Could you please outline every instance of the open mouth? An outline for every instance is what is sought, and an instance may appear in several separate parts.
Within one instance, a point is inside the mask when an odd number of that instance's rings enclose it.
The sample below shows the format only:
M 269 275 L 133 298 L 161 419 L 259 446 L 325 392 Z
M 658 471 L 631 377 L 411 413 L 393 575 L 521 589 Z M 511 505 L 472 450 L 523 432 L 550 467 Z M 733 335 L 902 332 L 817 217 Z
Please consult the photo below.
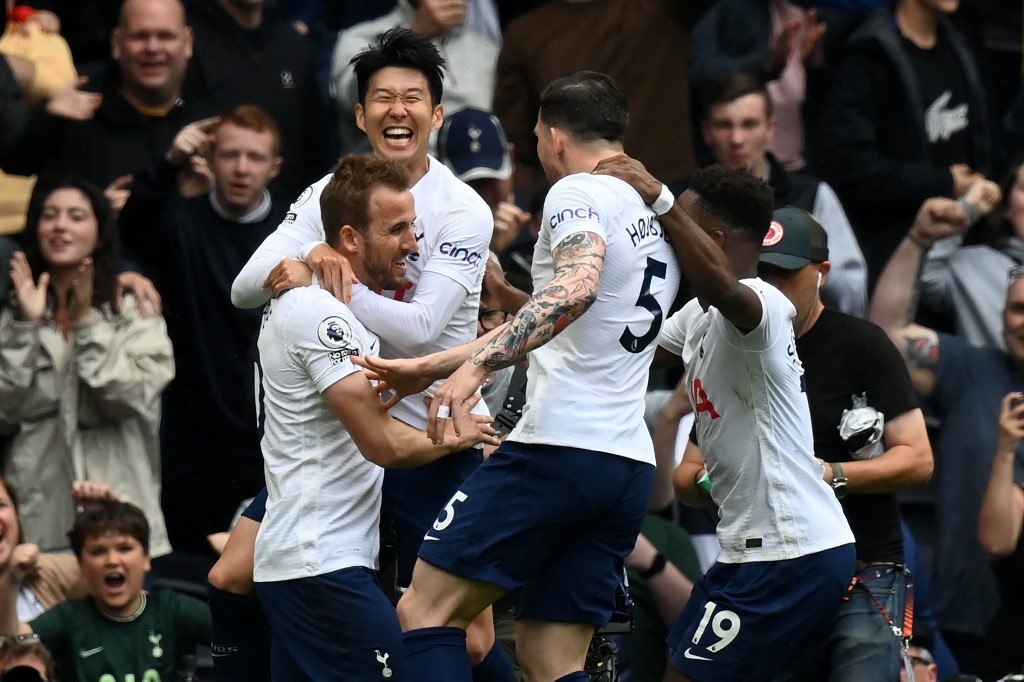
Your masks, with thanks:
M 106 587 L 112 590 L 119 590 L 126 585 L 126 575 L 122 572 L 116 570 L 105 575 L 104 580 Z
M 413 135 L 411 128 L 400 126 L 393 126 L 384 129 L 383 134 L 386 141 L 396 145 L 403 146 L 411 142 Z

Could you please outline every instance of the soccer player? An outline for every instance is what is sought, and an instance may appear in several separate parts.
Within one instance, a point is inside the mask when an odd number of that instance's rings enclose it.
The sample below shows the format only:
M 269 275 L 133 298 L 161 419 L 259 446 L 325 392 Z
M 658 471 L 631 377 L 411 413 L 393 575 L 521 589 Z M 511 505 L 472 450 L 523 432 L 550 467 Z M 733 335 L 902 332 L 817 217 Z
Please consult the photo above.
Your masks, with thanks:
M 697 433 L 720 517 L 717 532 L 722 549 L 717 561 L 698 584 L 668 639 L 674 649 L 672 664 L 687 680 L 767 679 L 787 668 L 790 656 L 804 647 L 817 645 L 828 631 L 854 572 L 855 555 L 851 530 L 813 452 L 812 425 L 803 383 L 803 370 L 795 349 L 796 308 L 782 292 L 756 277 L 761 245 L 771 224 L 772 194 L 767 184 L 744 171 L 715 166 L 694 173 L 690 186 L 661 218 L 697 297 L 666 321 L 658 345 L 681 358 L 686 368 Z M 627 179 L 648 202 L 671 201 L 671 194 L 636 162 L 624 156 L 608 161 L 596 171 Z M 695 480 L 704 473 L 696 466 L 689 473 Z
M 662 321 L 678 290 L 679 268 L 656 217 L 631 188 L 616 179 L 589 174 L 600 160 L 620 154 L 628 116 L 625 95 L 610 77 L 592 72 L 580 72 L 555 80 L 543 92 L 536 129 L 538 154 L 553 185 L 547 197 L 533 264 L 534 294 L 511 320 L 477 342 L 417 360 L 364 361 L 400 389 L 403 377 L 442 376 L 458 368 L 434 397 L 429 428 L 439 441 L 450 418 L 462 419 L 478 388 L 492 373 L 529 355 L 527 399 L 523 417 L 503 445 L 460 486 L 425 535 L 410 587 L 398 604 L 409 665 L 418 671 L 417 680 L 459 682 L 471 679 L 465 652 L 465 627 L 488 605 L 509 590 L 524 588 L 517 612 L 517 654 L 529 680 L 589 680 L 582 668 L 594 629 L 606 625 L 613 610 L 615 587 L 621 581 L 623 558 L 631 552 L 646 512 L 654 477 L 654 448 L 642 418 L 648 371 Z
M 397 291 L 372 292 L 366 286 L 355 285 L 349 306 L 358 319 L 381 339 L 381 353 L 386 357 L 421 356 L 475 339 L 479 295 L 493 224 L 491 212 L 479 196 L 428 153 L 430 133 L 442 126 L 442 69 L 444 62 L 430 41 L 406 30 L 392 30 L 353 60 L 360 97 L 354 115 L 378 156 L 394 160 L 406 169 L 416 204 L 416 235 L 420 248 L 405 263 L 409 284 Z M 264 242 L 236 278 L 231 292 L 235 305 L 254 308 L 297 283 L 308 283 L 313 269 L 321 284 L 344 299 L 343 289 L 349 285 L 338 266 L 341 257 L 325 245 L 319 199 L 329 175 L 300 194 L 280 228 Z M 471 449 L 415 470 L 385 472 L 384 508 L 395 521 L 398 557 L 396 581 L 401 588 L 409 584 L 417 550 L 430 523 L 466 476 L 483 460 L 479 450 Z M 513 670 L 495 642 L 489 609 L 470 630 L 469 645 L 478 680 L 510 682 Z M 427 426 L 427 412 L 421 395 L 405 399 L 391 414 L 415 428 Z M 245 590 L 233 574 L 217 569 L 212 584 L 236 593 Z M 223 591 L 211 593 L 244 608 Z
M 317 285 L 292 289 L 271 302 L 265 310 L 259 340 L 262 442 L 268 491 L 266 512 L 256 540 L 254 579 L 272 634 L 272 679 L 361 680 L 403 676 L 404 663 L 396 611 L 376 583 L 381 491 L 385 466 L 416 466 L 482 442 L 497 443 L 487 417 L 473 415 L 459 426 L 461 435 L 448 445 L 435 446 L 425 434 L 389 416 L 371 384 L 349 357 L 377 350 L 377 340 L 338 299 Z M 405 171 L 393 162 L 374 156 L 344 157 L 319 197 L 328 243 L 347 257 L 360 280 L 381 289 L 399 289 L 407 283 L 406 261 L 416 250 L 414 202 Z

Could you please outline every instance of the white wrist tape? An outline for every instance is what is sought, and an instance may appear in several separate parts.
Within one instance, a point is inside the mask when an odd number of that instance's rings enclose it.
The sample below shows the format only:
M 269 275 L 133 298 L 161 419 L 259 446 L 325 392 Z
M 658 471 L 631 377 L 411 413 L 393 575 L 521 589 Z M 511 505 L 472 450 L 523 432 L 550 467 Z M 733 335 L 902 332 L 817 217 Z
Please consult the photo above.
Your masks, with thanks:
M 664 215 L 671 209 L 675 202 L 675 198 L 668 186 L 663 184 L 658 198 L 652 203 L 652 208 L 658 216 Z

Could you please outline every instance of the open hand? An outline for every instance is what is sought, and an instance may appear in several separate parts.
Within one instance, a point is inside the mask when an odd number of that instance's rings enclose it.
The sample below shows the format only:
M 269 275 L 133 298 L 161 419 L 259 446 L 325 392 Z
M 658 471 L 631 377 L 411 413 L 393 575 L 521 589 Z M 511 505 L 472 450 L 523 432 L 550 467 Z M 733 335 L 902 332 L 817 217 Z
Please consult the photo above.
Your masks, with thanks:
M 166 160 L 173 166 L 178 167 L 182 166 L 194 155 L 198 154 L 204 156 L 208 154 L 215 140 L 215 136 L 213 132 L 220 123 L 220 117 L 215 116 L 188 124 L 179 131 L 174 138 L 170 148 L 165 155 Z
M 38 282 L 33 279 L 31 269 L 24 252 L 19 251 L 14 253 L 10 263 L 10 275 L 18 303 L 18 320 L 29 322 L 37 322 L 42 319 L 47 303 L 46 299 L 50 278 L 49 273 L 43 272 L 40 276 Z
M 115 214 L 119 214 L 127 202 L 131 195 L 131 186 L 134 178 L 130 175 L 124 175 L 117 178 L 108 185 L 104 191 L 104 195 L 108 203 Z
M 622 180 L 634 188 L 641 196 L 647 205 L 653 204 L 658 198 L 662 189 L 662 183 L 652 176 L 646 169 L 642 163 L 624 154 L 620 154 L 602 160 L 597 165 L 592 173 L 596 175 L 606 175 Z
M 70 120 L 83 121 L 92 119 L 102 100 L 102 94 L 81 90 L 88 82 L 88 77 L 82 76 L 73 83 L 57 90 L 46 104 L 46 111 L 51 115 Z
M 275 298 L 285 291 L 301 286 L 309 286 L 312 282 L 313 273 L 311 269 L 306 263 L 290 258 L 286 258 L 279 263 L 270 273 L 264 282 L 263 287 L 271 289 L 271 295 Z
M 313 248 L 307 256 L 306 263 L 315 275 L 321 287 L 333 294 L 335 298 L 344 303 L 349 303 L 351 299 L 352 285 L 358 283 L 358 279 L 354 274 L 349 259 L 326 244 L 322 244 Z
M 131 293 L 136 300 L 139 313 L 142 317 L 158 316 L 162 314 L 162 300 L 153 282 L 140 274 L 135 272 L 122 272 L 117 277 L 117 288 L 115 304 L 117 310 L 121 311 L 123 298 L 126 293 Z

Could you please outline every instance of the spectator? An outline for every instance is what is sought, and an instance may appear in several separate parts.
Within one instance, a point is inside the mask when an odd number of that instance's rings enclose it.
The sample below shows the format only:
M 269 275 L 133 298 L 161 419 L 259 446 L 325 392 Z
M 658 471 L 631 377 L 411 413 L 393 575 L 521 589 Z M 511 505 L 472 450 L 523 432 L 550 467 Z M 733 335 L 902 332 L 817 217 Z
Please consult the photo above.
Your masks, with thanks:
M 460 180 L 470 185 L 486 202 L 494 217 L 494 230 L 491 237 L 490 250 L 497 255 L 508 277 L 521 288 L 532 289 L 530 270 L 537 226 L 531 214 L 523 208 L 528 202 L 521 196 L 516 196 L 513 180 L 512 147 L 507 141 L 501 124 L 493 114 L 480 109 L 466 108 L 446 117 L 438 136 L 438 159 L 447 165 Z
M 185 78 L 192 52 L 192 32 L 185 24 L 184 10 L 179 0 L 127 0 L 123 6 L 119 23 L 111 35 L 112 58 L 117 64 L 117 73 L 102 88 L 103 102 L 92 120 L 69 122 L 40 110 L 34 115 L 26 130 L 0 160 L 5 171 L 18 174 L 78 175 L 105 187 L 118 178 L 127 186 L 129 174 L 151 167 L 167 147 L 176 132 L 188 122 L 202 118 L 207 105 L 200 100 L 194 81 L 186 89 Z
M 487 37 L 469 30 L 463 25 L 468 4 L 475 0 L 398 0 L 396 8 L 382 17 L 359 24 L 341 32 L 334 51 L 331 67 L 332 94 L 338 113 L 342 152 L 370 152 L 370 143 L 357 125 L 352 113 L 356 107 L 360 107 L 355 72 L 350 62 L 359 53 L 366 49 L 377 36 L 393 28 L 408 28 L 432 41 L 447 62 L 448 80 L 440 104 L 452 111 L 469 106 L 490 110 L 495 84 L 495 65 L 500 45 Z
M 938 668 L 930 651 L 926 648 L 915 643 L 911 643 L 908 650 L 913 670 L 913 680 L 909 680 L 905 670 L 901 669 L 900 676 L 900 682 L 938 682 Z
M 156 282 L 164 295 L 168 333 L 173 343 L 177 376 L 164 393 L 160 439 L 163 456 L 164 504 L 171 540 L 176 549 L 207 553 L 206 535 L 227 528 L 239 500 L 254 496 L 264 484 L 255 406 L 252 396 L 252 351 L 259 325 L 260 311 L 237 309 L 230 302 L 231 279 L 285 216 L 286 206 L 273 200 L 266 188 L 281 166 L 278 129 L 273 119 L 259 107 L 243 104 L 220 117 L 188 125 L 179 132 L 160 163 L 135 178 L 134 189 L 119 218 L 126 250 Z M 206 170 L 203 154 L 208 148 L 213 188 L 194 197 L 180 196 L 179 183 L 196 181 L 193 165 Z M 193 194 L 202 187 L 186 187 Z
M 45 550 L 66 548 L 74 511 L 71 489 L 73 480 L 106 480 L 121 498 L 139 502 L 153 523 L 155 555 L 170 552 L 159 502 L 159 453 L 156 434 L 160 393 L 173 376 L 171 346 L 161 317 L 142 317 L 137 299 L 128 295 L 118 304 L 116 291 L 117 231 L 109 206 L 99 191 L 87 183 L 72 179 L 37 189 L 30 204 L 24 252 L 17 252 L 11 260 L 14 303 L 0 313 L 0 420 L 18 428 L 2 470 L 22 492 L 22 510 L 25 532 Z
M 774 191 L 775 207 L 793 206 L 811 213 L 826 231 L 833 267 L 821 295 L 830 306 L 848 314 L 861 317 L 867 313 L 867 273 L 863 255 L 841 204 L 830 186 L 811 175 L 787 172 L 769 149 L 777 129 L 773 100 L 765 87 L 753 77 L 741 74 L 729 74 L 710 83 L 702 94 L 702 134 L 716 161 L 732 168 L 745 167 L 768 183 Z
M 1013 166 L 1002 186 L 1003 202 L 990 221 L 994 234 L 984 243 L 960 247 L 964 236 L 960 234 L 936 242 L 928 251 L 920 276 L 921 301 L 927 308 L 953 320 L 957 334 L 972 345 L 1006 350 L 1003 335 L 1002 307 L 1005 297 L 1006 275 L 1013 266 L 1024 264 L 1024 156 Z M 973 207 L 969 214 L 973 219 L 979 219 L 995 205 L 986 198 L 999 195 L 999 189 L 990 181 L 977 181 L 962 198 L 967 206 Z
M 48 650 L 39 640 L 37 636 L 31 635 L 20 635 L 13 637 L 5 637 L 0 645 L 0 680 L 20 680 L 24 682 L 56 680 L 52 656 Z
M 965 40 L 944 15 L 955 11 L 960 0 L 899 0 L 894 8 L 883 8 L 872 15 L 852 34 L 848 54 L 836 69 L 834 82 L 843 86 L 831 88 L 821 122 L 817 160 L 821 175 L 836 189 L 857 234 L 869 268 L 869 284 L 874 282 L 924 200 L 930 197 L 960 197 L 981 174 L 989 173 L 991 148 L 985 92 L 976 63 Z
M 1014 391 L 1003 398 L 999 415 L 999 436 L 992 470 L 980 509 L 978 533 L 981 544 L 993 560 L 992 567 L 998 584 L 1002 607 L 989 627 L 988 637 L 992 638 L 992 659 L 986 662 L 992 673 L 997 674 L 1020 670 L 1024 664 L 1024 649 L 1019 645 L 1024 639 L 1024 549 L 1021 530 L 1024 523 L 1024 477 L 1015 470 L 1015 465 L 1022 460 L 1020 444 L 1024 438 L 1024 395 Z
M 629 101 L 631 116 L 625 139 L 625 152 L 639 159 L 657 177 L 679 188 L 694 168 L 691 128 L 688 67 L 684 57 L 688 48 L 687 21 L 710 3 L 700 2 L 671 3 L 664 0 L 554 0 L 508 23 L 498 62 L 493 108 L 514 147 L 517 187 L 531 196 L 546 186 L 533 135 L 542 90 L 556 78 L 583 69 L 603 72 L 622 84 Z
M 141 510 L 127 503 L 108 500 L 88 508 L 76 521 L 69 535 L 90 595 L 61 604 L 22 627 L 36 633 L 58 661 L 63 675 L 69 679 L 87 680 L 114 679 L 177 679 L 179 656 L 191 653 L 196 645 L 210 642 L 210 615 L 205 603 L 166 589 L 148 593 L 141 587 L 150 568 L 149 527 Z
M 777 133 L 769 142 L 770 150 L 784 169 L 791 171 L 800 170 L 805 166 L 803 112 L 809 70 L 822 67 L 824 61 L 823 44 L 825 25 L 818 21 L 816 9 L 806 10 L 787 0 L 720 0 L 704 15 L 694 29 L 690 53 L 693 87 L 699 90 L 728 73 L 743 73 L 765 84 L 773 102 L 778 122 Z
M 208 0 L 191 6 L 188 17 L 195 34 L 195 54 L 192 67 L 215 96 L 218 109 L 224 110 L 245 103 L 258 105 L 273 117 L 281 131 L 281 156 L 288 160 L 282 167 L 280 177 L 270 185 L 275 197 L 287 201 L 295 197 L 329 165 L 323 142 L 325 133 L 324 108 L 316 88 L 311 40 L 273 10 L 265 8 L 263 0 Z
M 965 672 L 996 677 L 1006 672 L 988 663 L 999 660 L 999 648 L 988 627 L 1002 617 L 997 581 L 977 540 L 978 515 L 998 444 L 998 429 L 992 428 L 1000 412 L 1000 399 L 1009 392 L 1024 390 L 1024 380 L 1018 368 L 1024 364 L 1024 280 L 1015 269 L 1006 290 L 1002 329 L 1008 352 L 972 347 L 963 340 L 912 323 L 916 289 L 914 276 L 928 244 L 963 229 L 967 219 L 961 204 L 948 199 L 935 197 L 925 202 L 882 274 L 872 302 L 871 319 L 885 329 L 903 355 L 918 395 L 928 400 L 933 414 L 942 421 L 934 481 L 938 527 L 933 576 L 934 611 L 944 636 Z M 1019 611 L 1005 615 L 1018 621 L 1024 616 Z

